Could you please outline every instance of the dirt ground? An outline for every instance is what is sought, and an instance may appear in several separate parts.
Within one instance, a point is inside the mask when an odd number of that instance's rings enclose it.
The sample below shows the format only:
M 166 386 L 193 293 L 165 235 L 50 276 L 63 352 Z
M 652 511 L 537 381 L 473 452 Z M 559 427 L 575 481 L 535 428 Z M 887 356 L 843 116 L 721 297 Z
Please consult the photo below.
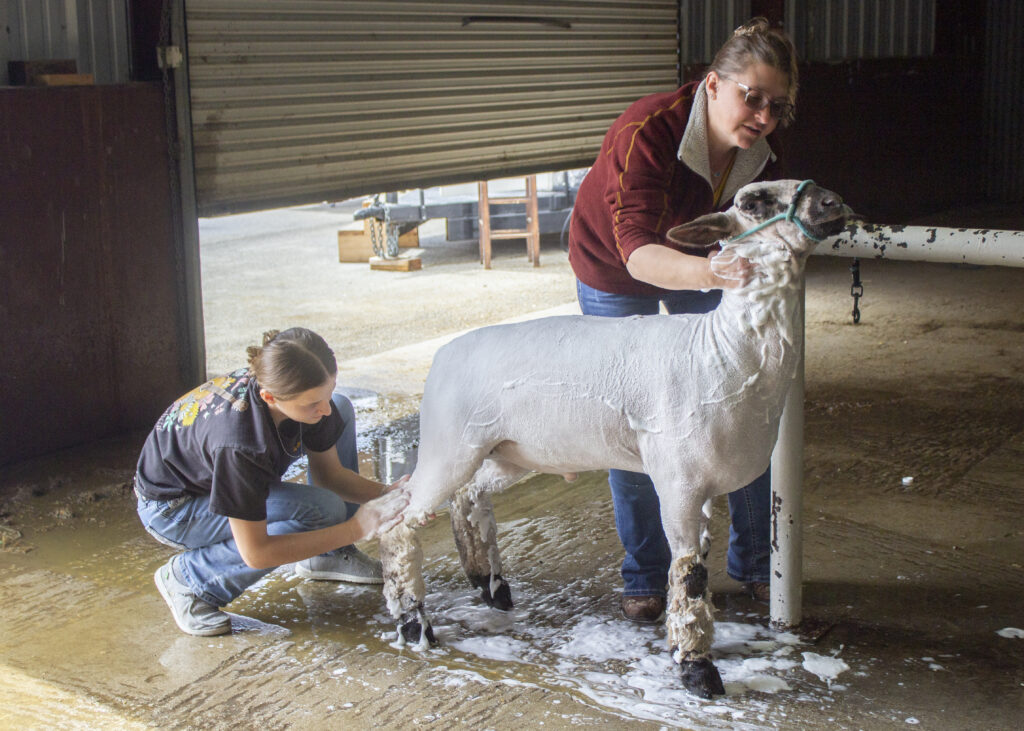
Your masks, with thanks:
M 484 608 L 462 577 L 446 519 L 422 530 L 430 606 L 443 647 L 423 653 L 398 648 L 378 589 L 300 581 L 284 566 L 232 604 L 233 634 L 197 639 L 178 632 L 152 582 L 152 573 L 170 554 L 138 526 L 129 485 L 142 433 L 91 444 L 0 470 L 0 728 L 562 728 L 597 725 L 612 728 L 1019 729 L 1024 698 L 1024 271 L 1014 269 L 864 260 L 860 325 L 851 324 L 850 260 L 816 255 L 808 262 L 804 526 L 804 625 L 792 635 L 767 628 L 766 608 L 747 600 L 724 572 L 725 503 L 717 504 L 710 571 L 719 624 L 715 653 L 729 694 L 713 702 L 697 701 L 678 690 L 660 627 L 637 628 L 617 617 L 620 551 L 603 474 L 589 473 L 570 486 L 552 477 L 536 477 L 494 499 L 503 554 L 517 607 L 507 615 Z M 350 209 L 315 207 L 204 222 L 202 247 L 209 372 L 234 368 L 263 329 L 302 323 L 324 333 L 340 359 L 340 381 L 357 402 L 366 475 L 402 460 L 394 423 L 410 424 L 432 351 L 454 332 L 515 317 L 575 311 L 572 274 L 558 242 L 545 242 L 539 269 L 529 266 L 519 243 L 497 243 L 494 269 L 485 273 L 475 259 L 475 242 L 446 242 L 436 221 L 424 226 L 422 272 L 371 272 L 366 265 L 337 263 L 333 232 L 350 222 Z M 816 655 L 846 663 L 838 677 L 813 669 Z M 1024 228 L 1015 218 L 1001 227 Z

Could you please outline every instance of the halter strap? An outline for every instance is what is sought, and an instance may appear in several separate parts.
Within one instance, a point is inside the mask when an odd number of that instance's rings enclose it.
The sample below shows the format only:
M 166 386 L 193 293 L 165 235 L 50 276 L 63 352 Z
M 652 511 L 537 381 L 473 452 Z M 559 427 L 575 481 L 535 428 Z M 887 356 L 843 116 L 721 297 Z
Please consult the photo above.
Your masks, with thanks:
M 783 220 L 795 223 L 802 233 L 808 238 L 819 243 L 822 239 L 811 234 L 800 219 L 795 216 L 796 211 L 796 207 L 801 195 L 806 187 L 814 184 L 812 180 L 808 179 L 803 181 L 799 185 L 788 209 L 785 213 L 781 213 L 762 223 L 738 235 L 729 240 L 734 242 L 753 234 L 778 221 Z

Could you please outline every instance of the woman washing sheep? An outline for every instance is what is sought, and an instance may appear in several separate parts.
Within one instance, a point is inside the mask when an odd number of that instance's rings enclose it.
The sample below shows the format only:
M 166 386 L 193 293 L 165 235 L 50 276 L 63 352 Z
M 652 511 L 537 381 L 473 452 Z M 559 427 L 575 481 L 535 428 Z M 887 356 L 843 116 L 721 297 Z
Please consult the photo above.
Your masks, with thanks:
M 635 101 L 613 124 L 606 135 L 599 156 L 579 188 L 569 234 L 570 262 L 577 278 L 578 301 L 584 314 L 615 317 L 657 313 L 662 303 L 670 314 L 709 312 L 719 304 L 722 289 L 743 285 L 751 274 L 746 260 L 719 261 L 686 252 L 665 240 L 667 230 L 704 214 L 728 208 L 736 191 L 750 182 L 782 177 L 774 129 L 792 120 L 797 87 L 796 53 L 790 40 L 761 17 L 739 27 L 718 51 L 704 80 Z M 622 613 L 635 622 L 656 622 L 665 610 L 667 576 L 671 555 L 662 529 L 658 499 L 648 475 L 612 469 L 609 473 L 617 529 L 626 552 L 622 567 L 624 586 Z M 747 486 L 728 495 L 732 525 L 726 570 L 756 598 L 767 602 L 769 581 L 770 478 L 767 472 Z
M 408 500 L 406 492 L 362 478 L 357 471 L 354 412 L 349 401 L 334 392 L 337 368 L 333 353 L 321 336 L 302 327 L 265 334 L 262 347 L 249 347 L 249 366 L 205 383 L 174 402 L 159 419 L 143 446 L 135 481 L 139 515 L 145 528 L 158 540 L 183 551 L 158 569 L 154 579 L 181 631 L 206 637 L 230 632 L 230 617 L 220 610 L 273 568 L 296 561 L 296 573 L 307 578 L 382 584 L 380 566 L 352 545 L 396 525 Z M 310 485 L 281 481 L 286 469 L 304 453 L 308 456 Z

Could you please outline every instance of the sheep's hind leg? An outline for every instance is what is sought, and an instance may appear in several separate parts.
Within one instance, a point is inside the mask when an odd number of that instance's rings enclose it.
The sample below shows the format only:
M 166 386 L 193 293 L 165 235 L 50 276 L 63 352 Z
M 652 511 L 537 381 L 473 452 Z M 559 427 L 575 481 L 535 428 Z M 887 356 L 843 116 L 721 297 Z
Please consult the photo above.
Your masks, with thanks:
M 502 564 L 496 538 L 496 525 L 489 491 L 499 491 L 524 475 L 527 471 L 489 459 L 481 467 L 470 484 L 456 493 L 452 500 L 450 512 L 453 532 L 463 568 L 472 585 L 481 590 L 481 597 L 488 605 L 501 610 L 511 610 L 513 606 L 509 584 L 502 576 Z
M 479 494 L 474 498 L 468 489 L 460 490 L 453 498 L 450 511 L 453 532 L 463 568 L 472 585 L 481 590 L 481 598 L 491 606 L 503 610 L 510 610 L 513 606 L 509 584 L 502 578 L 500 557 L 495 538 L 496 527 L 490 496 L 486 494 Z
M 382 563 L 384 580 L 383 590 L 389 612 L 398 622 L 399 640 L 426 648 L 437 644 L 431 625 L 423 607 L 425 589 L 422 574 L 422 551 L 414 528 L 401 524 L 379 537 L 379 551 Z

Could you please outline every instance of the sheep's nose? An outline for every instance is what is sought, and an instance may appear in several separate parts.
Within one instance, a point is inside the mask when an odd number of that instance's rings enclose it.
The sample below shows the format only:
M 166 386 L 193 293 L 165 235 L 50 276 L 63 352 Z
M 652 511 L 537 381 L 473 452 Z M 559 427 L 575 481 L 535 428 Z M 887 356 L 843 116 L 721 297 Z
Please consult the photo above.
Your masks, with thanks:
M 814 197 L 810 213 L 811 220 L 822 221 L 837 221 L 849 218 L 853 212 L 844 202 L 841 196 L 831 191 L 824 189 L 820 189 L 819 194 Z
M 818 198 L 817 203 L 818 209 L 823 212 L 828 212 L 841 207 L 844 205 L 842 198 L 836 194 L 829 191 L 823 191 L 823 195 Z

